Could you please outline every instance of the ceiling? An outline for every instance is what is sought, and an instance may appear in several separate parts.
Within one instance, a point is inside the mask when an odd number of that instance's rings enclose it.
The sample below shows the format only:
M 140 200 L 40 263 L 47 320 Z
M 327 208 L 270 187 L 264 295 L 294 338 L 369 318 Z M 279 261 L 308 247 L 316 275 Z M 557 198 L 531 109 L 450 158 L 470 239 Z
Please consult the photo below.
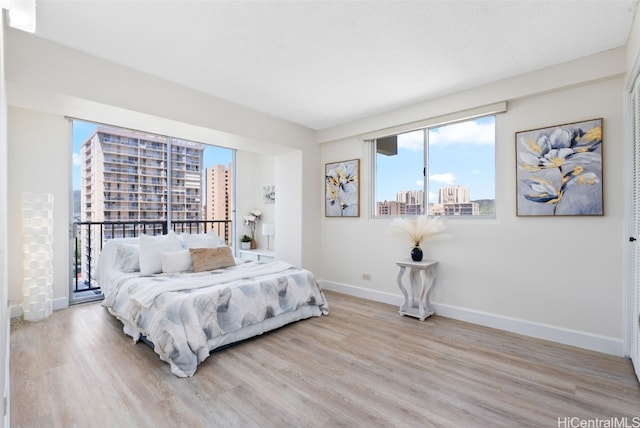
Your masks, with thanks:
M 36 35 L 256 110 L 317 130 L 435 98 L 621 46 L 626 44 L 638 2 L 625 0 L 553 1 L 534 0 L 470 1 L 287 1 L 269 0 L 255 1 L 37 0 L 37 20 Z

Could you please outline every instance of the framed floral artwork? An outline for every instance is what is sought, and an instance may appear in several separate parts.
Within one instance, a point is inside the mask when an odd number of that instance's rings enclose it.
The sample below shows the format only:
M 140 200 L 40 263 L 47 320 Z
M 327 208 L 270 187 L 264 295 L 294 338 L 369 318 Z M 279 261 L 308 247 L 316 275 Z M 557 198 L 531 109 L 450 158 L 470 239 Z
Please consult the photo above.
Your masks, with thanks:
M 275 186 L 273 185 L 269 185 L 267 186 L 263 186 L 263 203 L 266 204 L 274 204 L 275 202 Z
M 345 161 L 333 163 L 327 163 L 325 166 L 325 217 L 359 217 L 359 159 L 354 159 Z
M 516 146 L 517 216 L 596 216 L 604 214 L 603 203 L 603 165 L 602 161 L 603 129 L 602 118 L 519 132 L 515 134 Z

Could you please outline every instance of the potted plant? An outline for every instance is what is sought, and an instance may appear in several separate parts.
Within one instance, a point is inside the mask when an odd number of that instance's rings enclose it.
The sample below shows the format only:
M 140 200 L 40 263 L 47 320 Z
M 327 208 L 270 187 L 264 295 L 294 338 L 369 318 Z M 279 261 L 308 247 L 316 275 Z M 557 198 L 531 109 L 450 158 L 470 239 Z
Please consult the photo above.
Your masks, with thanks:
M 395 235 L 409 240 L 413 246 L 410 254 L 413 261 L 422 261 L 423 253 L 421 245 L 424 241 L 438 238 L 441 239 L 447 239 L 452 236 L 444 231 L 447 229 L 444 218 L 440 217 L 431 217 L 421 215 L 414 218 L 396 217 L 390 224 L 390 231 Z
M 260 219 L 262 215 L 261 211 L 253 209 L 249 213 L 248 215 L 244 217 L 244 225 L 249 227 L 250 233 L 250 248 L 253 249 L 258 248 L 255 239 L 255 233 L 257 224 Z
M 242 236 L 240 240 L 241 242 L 241 248 L 244 249 L 250 249 L 252 240 L 251 236 L 245 234 L 245 235 Z

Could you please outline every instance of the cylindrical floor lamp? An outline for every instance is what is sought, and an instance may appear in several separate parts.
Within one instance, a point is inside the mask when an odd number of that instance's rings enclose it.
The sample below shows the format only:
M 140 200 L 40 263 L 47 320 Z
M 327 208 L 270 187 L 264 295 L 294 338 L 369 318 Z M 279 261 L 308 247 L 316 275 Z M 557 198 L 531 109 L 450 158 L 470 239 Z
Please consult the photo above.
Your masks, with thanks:
M 24 266 L 23 291 L 23 315 L 25 321 L 38 321 L 49 317 L 52 313 L 53 251 L 53 195 L 49 193 L 29 193 L 23 193 L 22 210 Z

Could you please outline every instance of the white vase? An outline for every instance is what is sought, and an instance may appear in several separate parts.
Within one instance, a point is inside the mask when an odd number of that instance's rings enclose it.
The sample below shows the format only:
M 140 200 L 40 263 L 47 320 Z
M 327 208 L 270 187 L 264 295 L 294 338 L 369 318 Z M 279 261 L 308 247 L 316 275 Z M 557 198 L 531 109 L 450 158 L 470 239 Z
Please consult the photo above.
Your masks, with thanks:
M 246 250 L 250 249 L 251 243 L 252 242 L 241 242 L 241 249 Z

